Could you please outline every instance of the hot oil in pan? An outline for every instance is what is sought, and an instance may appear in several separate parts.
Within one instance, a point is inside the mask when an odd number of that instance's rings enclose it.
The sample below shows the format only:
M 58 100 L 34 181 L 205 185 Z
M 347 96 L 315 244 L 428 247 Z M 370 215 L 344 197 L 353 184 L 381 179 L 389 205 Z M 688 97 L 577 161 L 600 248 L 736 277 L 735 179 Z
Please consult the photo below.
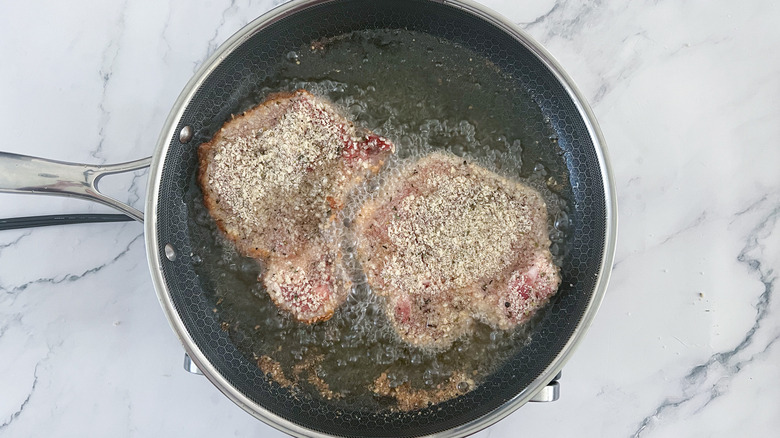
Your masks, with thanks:
M 398 153 L 388 172 L 400 162 L 442 148 L 469 158 L 498 173 L 534 186 L 543 194 L 548 206 L 553 254 L 558 264 L 566 255 L 569 189 L 566 170 L 552 130 L 530 97 L 488 60 L 455 44 L 427 35 L 408 31 L 378 30 L 357 32 L 298 48 L 279 61 L 278 75 L 259 85 L 239 110 L 249 109 L 271 93 L 302 88 L 331 99 L 358 123 L 394 141 Z M 479 323 L 474 333 L 454 343 L 448 350 L 435 352 L 414 348 L 398 340 L 384 318 L 381 299 L 374 295 L 354 262 L 354 242 L 344 238 L 348 266 L 354 267 L 354 286 L 346 302 L 329 321 L 310 325 L 299 323 L 279 312 L 257 280 L 263 269 L 256 261 L 238 256 L 231 243 L 222 238 L 202 204 L 202 197 L 193 179 L 190 189 L 191 229 L 193 242 L 199 242 L 197 272 L 214 293 L 215 310 L 237 346 L 280 384 L 288 385 L 302 396 L 322 397 L 340 405 L 377 409 L 412 408 L 425 404 L 426 398 L 434 402 L 471 390 L 529 338 L 534 324 L 533 320 L 515 331 L 497 331 Z M 371 390 L 381 374 L 388 377 L 382 382 L 409 399 L 406 403 L 377 395 Z M 363 196 L 377 184 L 375 180 L 363 188 Z

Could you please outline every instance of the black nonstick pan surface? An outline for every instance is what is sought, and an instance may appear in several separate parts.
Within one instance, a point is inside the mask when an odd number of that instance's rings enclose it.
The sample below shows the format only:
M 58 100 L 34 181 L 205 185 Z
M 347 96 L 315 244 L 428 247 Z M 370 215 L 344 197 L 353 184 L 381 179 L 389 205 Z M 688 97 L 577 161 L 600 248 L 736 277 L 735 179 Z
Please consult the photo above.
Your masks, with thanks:
M 152 165 L 146 212 L 147 247 L 155 285 L 169 320 L 195 362 L 215 385 L 243 408 L 264 421 L 293 434 L 355 436 L 418 436 L 436 434 L 465 435 L 499 420 L 526 401 L 559 371 L 592 319 L 604 291 L 615 238 L 614 196 L 600 135 L 589 110 L 565 75 L 541 48 L 514 29 L 473 4 L 414 0 L 388 1 L 335 0 L 320 2 L 294 2 L 249 25 L 226 43 L 190 82 L 170 115 Z M 204 249 L 214 244 L 207 219 L 198 211 L 197 150 L 230 117 L 261 101 L 268 93 L 304 87 L 352 107 L 356 120 L 412 150 L 446 149 L 492 163 L 549 191 L 558 206 L 551 224 L 561 233 L 553 251 L 561 265 L 562 285 L 551 303 L 538 316 L 522 342 L 474 389 L 452 400 L 410 412 L 381 408 L 381 404 L 336 402 L 281 386 L 262 371 L 238 335 L 223 324 L 239 313 L 221 310 L 215 290 L 223 282 L 204 267 Z M 434 59 L 442 50 L 437 44 L 460 53 L 471 53 L 480 66 L 472 68 L 456 55 Z M 423 64 L 420 46 L 404 57 L 403 49 L 424 42 L 432 64 Z M 328 57 L 317 53 L 346 45 L 354 48 Z M 459 146 L 472 140 L 483 146 L 478 151 Z M 467 121 L 458 131 L 443 120 Z

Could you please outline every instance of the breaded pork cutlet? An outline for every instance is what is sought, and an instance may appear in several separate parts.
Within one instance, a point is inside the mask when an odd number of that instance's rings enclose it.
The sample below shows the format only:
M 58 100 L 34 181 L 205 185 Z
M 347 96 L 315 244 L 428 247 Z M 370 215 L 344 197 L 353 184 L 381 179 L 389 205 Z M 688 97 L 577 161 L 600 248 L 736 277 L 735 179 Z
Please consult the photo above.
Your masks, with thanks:
M 552 260 L 548 235 L 546 206 L 540 194 L 531 188 L 498 175 L 468 161 L 450 154 L 433 153 L 403 167 L 400 173 L 386 181 L 376 197 L 362 206 L 355 220 L 355 232 L 358 237 L 358 259 L 373 290 L 385 298 L 387 316 L 401 339 L 419 347 L 445 348 L 470 330 L 477 319 L 497 329 L 508 329 L 524 322 L 555 293 L 560 282 L 559 270 Z
M 199 147 L 199 183 L 203 193 L 205 205 L 221 230 L 235 245 L 240 254 L 262 260 L 266 268 L 263 281 L 267 292 L 278 307 L 290 313 L 298 320 L 309 323 L 328 319 L 347 296 L 350 283 L 342 265 L 339 241 L 343 226 L 338 217 L 350 190 L 380 169 L 394 147 L 389 141 L 355 125 L 339 113 L 330 102 L 302 90 L 272 95 L 262 103 L 227 122 L 210 141 Z

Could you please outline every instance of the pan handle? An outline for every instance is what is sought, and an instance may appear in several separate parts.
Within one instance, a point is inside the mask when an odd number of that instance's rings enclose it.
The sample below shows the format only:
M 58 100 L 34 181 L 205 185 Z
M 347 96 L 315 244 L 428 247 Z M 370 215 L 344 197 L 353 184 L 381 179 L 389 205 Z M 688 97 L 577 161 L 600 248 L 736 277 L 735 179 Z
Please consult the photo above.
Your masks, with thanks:
M 151 157 L 129 162 L 111 165 L 92 165 L 63 162 L 5 152 L 0 152 L 0 193 L 18 193 L 41 194 L 74 197 L 98 202 L 113 208 L 138 221 L 143 223 L 143 212 L 103 194 L 98 190 L 98 182 L 102 177 L 107 175 L 134 171 L 150 166 L 151 162 Z

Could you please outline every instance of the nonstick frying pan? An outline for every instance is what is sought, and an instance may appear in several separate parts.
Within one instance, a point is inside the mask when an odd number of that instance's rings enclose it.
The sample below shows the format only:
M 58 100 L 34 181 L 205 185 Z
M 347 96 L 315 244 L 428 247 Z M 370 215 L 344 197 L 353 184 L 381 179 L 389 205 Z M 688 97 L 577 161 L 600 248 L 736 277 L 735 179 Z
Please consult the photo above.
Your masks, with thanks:
M 0 192 L 39 193 L 81 197 L 107 204 L 144 223 L 148 260 L 155 287 L 166 316 L 192 361 L 217 388 L 248 412 L 276 428 L 297 436 L 465 436 L 493 424 L 527 402 L 560 371 L 590 325 L 605 292 L 614 252 L 616 235 L 616 199 L 604 143 L 591 110 L 562 69 L 539 44 L 501 17 L 470 1 L 400 0 L 305 0 L 289 2 L 252 22 L 228 40 L 196 73 L 173 105 L 152 158 L 111 166 L 96 166 L 62 163 L 0 152 Z M 189 231 L 192 212 L 187 201 L 197 167 L 197 149 L 233 114 L 244 110 L 261 83 L 273 74 L 277 61 L 303 45 L 366 29 L 402 29 L 419 32 L 452 42 L 486 58 L 530 97 L 551 129 L 565 174 L 559 180 L 569 200 L 569 235 L 561 262 L 562 286 L 533 327 L 529 340 L 475 389 L 460 397 L 412 412 L 381 411 L 336 405 L 317 398 L 302 397 L 272 382 L 253 361 L 238 349 L 212 310 L 215 305 L 207 289 L 210 283 L 198 275 L 193 251 L 197 244 Z M 151 166 L 145 214 L 101 194 L 96 185 L 102 176 Z

